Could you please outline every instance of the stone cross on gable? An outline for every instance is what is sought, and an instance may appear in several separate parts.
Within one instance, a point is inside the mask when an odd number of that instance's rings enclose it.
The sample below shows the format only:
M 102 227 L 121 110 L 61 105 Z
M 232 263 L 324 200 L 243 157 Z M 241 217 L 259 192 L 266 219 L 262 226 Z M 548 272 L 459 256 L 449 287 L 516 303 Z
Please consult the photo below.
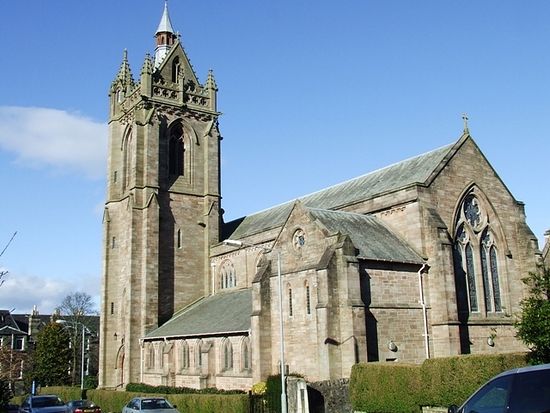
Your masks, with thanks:
M 467 132 L 469 135 L 468 121 L 469 119 L 466 113 L 465 112 L 462 116 L 462 118 L 464 122 L 464 131 L 465 135 Z

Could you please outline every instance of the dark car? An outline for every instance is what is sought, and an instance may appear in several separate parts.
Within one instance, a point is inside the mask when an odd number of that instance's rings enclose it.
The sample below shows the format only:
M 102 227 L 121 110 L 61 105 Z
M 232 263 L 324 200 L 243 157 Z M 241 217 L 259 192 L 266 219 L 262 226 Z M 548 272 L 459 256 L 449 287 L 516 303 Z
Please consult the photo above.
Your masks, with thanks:
M 539 365 L 513 369 L 502 373 L 496 376 L 475 392 L 461 407 L 453 406 L 449 407 L 448 413 L 541 413 L 550 412 L 550 364 Z
M 160 397 L 137 397 L 133 399 L 123 408 L 122 413 L 179 413 L 175 406 L 171 405 L 169 401 L 164 398 Z
M 70 413 L 101 413 L 101 408 L 91 401 L 89 400 L 72 400 L 66 403 Z
M 24 400 L 20 406 L 19 411 L 21 413 L 68 413 L 68 409 L 64 402 L 56 395 L 41 395 L 37 396 L 29 396 Z
M 6 413 L 18 413 L 19 411 L 19 405 L 10 403 L 7 404 L 3 406 L 0 406 L 0 411 L 2 411 Z

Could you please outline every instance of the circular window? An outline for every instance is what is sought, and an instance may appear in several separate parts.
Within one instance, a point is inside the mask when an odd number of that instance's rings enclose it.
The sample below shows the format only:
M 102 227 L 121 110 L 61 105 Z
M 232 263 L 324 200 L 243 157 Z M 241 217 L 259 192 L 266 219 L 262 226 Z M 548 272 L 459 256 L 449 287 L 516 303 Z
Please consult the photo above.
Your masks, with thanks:
M 302 229 L 298 229 L 294 232 L 293 239 L 293 244 L 294 248 L 298 249 L 302 248 L 305 244 L 306 239 L 305 237 L 305 233 Z

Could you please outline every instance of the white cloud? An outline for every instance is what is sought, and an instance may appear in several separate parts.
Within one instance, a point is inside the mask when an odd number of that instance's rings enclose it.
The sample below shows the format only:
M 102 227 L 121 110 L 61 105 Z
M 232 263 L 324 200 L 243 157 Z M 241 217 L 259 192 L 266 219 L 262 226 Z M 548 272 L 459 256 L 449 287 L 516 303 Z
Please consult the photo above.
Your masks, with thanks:
M 99 302 L 99 280 L 95 278 L 81 276 L 77 282 L 74 282 L 61 279 L 45 278 L 12 273 L 10 272 L 6 278 L 5 282 L 0 287 L 0 309 L 11 310 L 18 314 L 23 314 L 30 313 L 35 305 L 40 314 L 51 314 L 67 295 L 80 291 L 90 294 L 97 305 Z M 100 310 L 98 305 L 95 310 Z
M 90 119 L 77 113 L 47 108 L 0 106 L 0 148 L 17 154 L 19 163 L 26 163 L 32 166 L 49 166 L 83 173 L 92 178 L 103 178 L 106 169 L 107 125 Z

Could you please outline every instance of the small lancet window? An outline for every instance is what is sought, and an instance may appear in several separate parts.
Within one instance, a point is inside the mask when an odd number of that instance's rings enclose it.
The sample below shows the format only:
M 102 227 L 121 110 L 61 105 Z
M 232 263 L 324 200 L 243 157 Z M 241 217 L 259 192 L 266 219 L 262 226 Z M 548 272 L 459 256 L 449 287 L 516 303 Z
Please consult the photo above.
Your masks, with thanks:
M 179 82 L 179 78 L 180 64 L 179 57 L 175 57 L 172 63 L 172 81 L 173 83 L 177 83 Z
M 288 291 L 288 296 L 289 316 L 293 316 L 293 303 L 292 294 L 292 290 L 289 286 Z
M 176 236 L 176 244 L 178 249 L 181 249 L 183 244 L 182 233 L 181 229 L 177 229 Z
M 305 288 L 306 290 L 306 312 L 309 316 L 311 313 L 311 304 L 310 287 L 307 283 Z
M 224 343 L 224 350 L 223 354 L 224 356 L 224 360 L 223 364 L 224 366 L 224 370 L 229 370 L 233 368 L 233 351 L 231 343 L 227 338 Z
M 187 342 L 188 341 L 183 341 L 181 345 L 181 368 L 184 369 L 188 369 L 189 367 L 189 346 Z

